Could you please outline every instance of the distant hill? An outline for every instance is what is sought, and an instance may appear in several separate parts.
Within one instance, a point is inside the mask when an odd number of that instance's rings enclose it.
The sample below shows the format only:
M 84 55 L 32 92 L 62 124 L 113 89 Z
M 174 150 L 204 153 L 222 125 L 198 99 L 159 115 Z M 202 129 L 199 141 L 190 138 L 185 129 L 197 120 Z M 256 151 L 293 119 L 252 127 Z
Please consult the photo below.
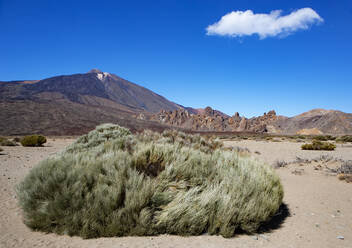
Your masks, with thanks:
M 41 80 L 31 80 L 0 82 L 0 135 L 21 135 L 33 133 L 40 133 L 48 135 L 72 135 L 85 133 L 99 124 L 108 122 L 117 123 L 136 131 L 144 129 L 162 130 L 166 128 L 176 128 L 191 131 L 240 132 L 250 132 L 292 134 L 300 133 L 309 134 L 325 133 L 330 134 L 352 134 L 352 115 L 340 111 L 316 109 L 291 118 L 277 115 L 275 111 L 270 111 L 258 117 L 248 118 L 241 116 L 237 112 L 231 117 L 217 110 L 207 107 L 203 109 L 197 109 L 176 104 L 157 94 L 143 87 L 121 78 L 113 74 L 94 69 L 87 73 L 52 77 Z
M 277 121 L 274 125 L 277 129 L 284 133 L 298 133 L 305 129 L 313 130 L 311 134 L 316 134 L 317 130 L 325 134 L 352 134 L 352 114 L 334 110 L 314 109 L 312 110 L 293 117 Z

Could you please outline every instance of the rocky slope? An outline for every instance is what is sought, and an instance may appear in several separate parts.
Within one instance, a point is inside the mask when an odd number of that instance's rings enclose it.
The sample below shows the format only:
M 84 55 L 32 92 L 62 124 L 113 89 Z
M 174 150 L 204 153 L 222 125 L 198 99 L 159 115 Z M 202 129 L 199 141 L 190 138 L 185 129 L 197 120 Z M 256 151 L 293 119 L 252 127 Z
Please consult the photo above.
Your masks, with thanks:
M 352 114 L 334 110 L 314 109 L 304 113 L 290 118 L 282 119 L 278 121 L 273 124 L 275 128 L 281 132 L 286 133 L 294 133 L 317 134 L 321 133 L 324 134 L 330 134 L 337 135 L 348 134 L 352 134 Z

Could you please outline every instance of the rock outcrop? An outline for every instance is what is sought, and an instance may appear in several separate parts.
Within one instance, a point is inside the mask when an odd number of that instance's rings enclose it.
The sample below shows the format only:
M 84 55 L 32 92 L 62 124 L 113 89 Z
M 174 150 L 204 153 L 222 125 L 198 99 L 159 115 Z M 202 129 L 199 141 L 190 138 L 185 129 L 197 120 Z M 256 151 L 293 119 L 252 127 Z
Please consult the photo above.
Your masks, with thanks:
M 248 119 L 242 116 L 237 112 L 231 117 L 224 115 L 220 111 L 214 110 L 210 107 L 206 107 L 203 111 L 198 111 L 198 114 L 190 114 L 186 109 L 180 109 L 172 111 L 168 111 L 162 110 L 157 114 L 152 116 L 151 119 L 155 121 L 159 121 L 160 123 L 192 130 L 193 131 L 218 131 L 259 132 L 268 132 L 267 126 L 276 121 L 277 119 L 276 112 L 272 110 L 262 116 Z

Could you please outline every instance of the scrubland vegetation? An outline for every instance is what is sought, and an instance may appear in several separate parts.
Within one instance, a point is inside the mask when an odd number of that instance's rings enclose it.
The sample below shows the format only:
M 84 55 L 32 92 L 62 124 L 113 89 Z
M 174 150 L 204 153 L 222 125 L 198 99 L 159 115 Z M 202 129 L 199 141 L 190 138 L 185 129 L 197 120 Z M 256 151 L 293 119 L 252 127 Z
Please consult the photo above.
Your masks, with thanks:
M 336 137 L 329 135 L 316 135 L 318 136 L 314 136 L 313 139 L 315 140 L 324 141 L 335 140 L 336 138 Z
M 344 180 L 349 183 L 352 183 L 352 162 L 350 159 L 349 161 L 345 161 L 333 172 L 336 172 L 338 174 L 338 178 L 341 180 Z
M 46 137 L 45 137 L 41 135 L 29 135 L 31 136 L 26 136 L 21 139 L 20 140 L 20 144 L 21 142 L 22 146 L 28 147 L 32 147 L 41 146 L 45 143 L 47 142 Z
M 336 146 L 337 145 L 328 142 L 324 142 L 316 140 L 313 140 L 311 144 L 305 144 L 301 146 L 302 150 L 324 150 L 328 151 L 335 150 Z
M 343 142 L 341 143 L 348 142 L 352 142 L 352 135 L 343 135 L 345 136 L 341 136 L 336 139 L 337 142 Z
M 105 236 L 154 235 L 166 233 L 180 235 L 219 234 L 225 237 L 233 237 L 238 231 L 255 232 L 261 224 L 269 220 L 278 210 L 283 198 L 283 189 L 278 176 L 274 172 L 273 168 L 237 151 L 223 148 L 222 143 L 212 138 L 206 138 L 174 131 L 166 131 L 161 134 L 148 131 L 134 135 L 127 129 L 111 124 L 103 124 L 88 134 L 81 137 L 64 151 L 56 156 L 43 161 L 33 169 L 17 187 L 19 202 L 23 210 L 25 223 L 34 230 L 80 236 L 84 238 L 91 238 Z

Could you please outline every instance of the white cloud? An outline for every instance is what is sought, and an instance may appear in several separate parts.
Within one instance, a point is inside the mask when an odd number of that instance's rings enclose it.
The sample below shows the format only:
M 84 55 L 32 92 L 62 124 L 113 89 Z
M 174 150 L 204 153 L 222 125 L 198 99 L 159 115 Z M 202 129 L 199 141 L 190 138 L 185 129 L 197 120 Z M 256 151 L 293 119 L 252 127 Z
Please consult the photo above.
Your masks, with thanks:
M 309 28 L 311 24 L 319 23 L 324 21 L 312 8 L 302 8 L 287 15 L 281 16 L 281 10 L 275 10 L 270 12 L 270 14 L 254 14 L 252 10 L 240 11 L 234 11 L 225 15 L 217 22 L 207 27 L 207 35 L 216 35 L 238 37 L 249 35 L 258 34 L 261 39 L 271 36 L 286 36 L 300 29 L 304 30 Z

